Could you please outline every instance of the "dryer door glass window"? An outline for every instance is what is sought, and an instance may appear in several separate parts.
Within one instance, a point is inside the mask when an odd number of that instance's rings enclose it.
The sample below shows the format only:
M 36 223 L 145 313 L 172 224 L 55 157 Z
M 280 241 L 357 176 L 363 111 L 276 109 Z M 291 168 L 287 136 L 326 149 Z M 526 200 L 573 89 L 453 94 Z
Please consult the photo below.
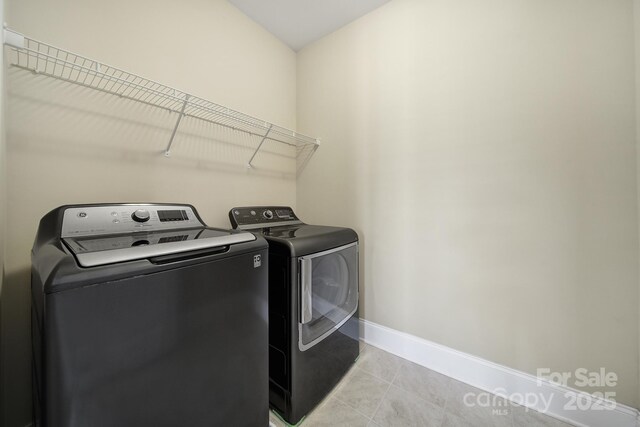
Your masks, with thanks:
M 299 308 L 300 322 L 299 345 L 302 350 L 309 348 L 330 334 L 339 327 L 356 311 L 358 303 L 358 251 L 357 242 L 343 247 L 313 255 L 300 258 L 300 297 Z

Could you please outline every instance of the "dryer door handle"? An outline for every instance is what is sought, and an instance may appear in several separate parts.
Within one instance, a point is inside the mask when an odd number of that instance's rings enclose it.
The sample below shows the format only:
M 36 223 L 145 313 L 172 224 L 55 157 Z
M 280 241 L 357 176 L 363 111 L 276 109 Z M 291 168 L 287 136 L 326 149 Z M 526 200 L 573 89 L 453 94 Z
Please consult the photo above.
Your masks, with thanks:
M 300 323 L 303 324 L 309 323 L 313 319 L 312 304 L 312 259 L 301 258 L 300 263 L 301 272 L 300 291 Z

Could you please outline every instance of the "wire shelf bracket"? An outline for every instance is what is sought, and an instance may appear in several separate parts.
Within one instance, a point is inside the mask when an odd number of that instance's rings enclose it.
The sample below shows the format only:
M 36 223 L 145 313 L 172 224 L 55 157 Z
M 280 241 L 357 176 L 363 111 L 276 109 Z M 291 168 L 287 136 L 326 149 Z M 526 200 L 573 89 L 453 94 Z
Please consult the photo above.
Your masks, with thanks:
M 252 168 L 252 162 L 258 152 L 267 138 L 268 138 L 269 133 L 271 130 L 273 125 L 269 125 L 269 127 L 266 132 L 264 136 L 261 140 L 253 154 L 249 160 L 247 164 L 247 168 Z
M 182 106 L 181 110 L 176 122 L 173 130 L 166 150 L 165 151 L 165 156 L 170 156 L 170 151 L 177 131 L 181 121 L 184 116 L 185 109 L 187 105 L 189 99 L 189 95 L 185 95 L 185 99 Z
M 164 154 L 169 158 L 181 121 L 186 117 L 210 123 L 247 134 L 259 141 L 255 150 L 247 163 L 247 168 L 253 168 L 254 160 L 267 141 L 295 147 L 296 169 L 297 175 L 301 172 L 320 145 L 320 139 L 313 138 L 234 110 L 163 84 L 48 44 L 33 39 L 4 26 L 3 31 L 3 43 L 9 50 L 8 63 L 12 66 L 64 81 L 156 107 L 178 115 Z

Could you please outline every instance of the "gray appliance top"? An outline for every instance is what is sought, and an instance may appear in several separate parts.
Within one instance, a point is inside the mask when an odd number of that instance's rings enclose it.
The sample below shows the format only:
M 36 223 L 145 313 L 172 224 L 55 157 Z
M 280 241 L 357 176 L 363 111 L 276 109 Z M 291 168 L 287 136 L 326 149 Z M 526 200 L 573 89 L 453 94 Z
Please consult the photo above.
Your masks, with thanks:
M 299 224 L 304 224 L 298 218 L 290 207 L 280 206 L 256 206 L 254 207 L 238 207 L 231 209 L 229 215 L 232 226 L 237 229 L 246 230 L 253 230 L 274 227 L 287 226 Z
M 188 205 L 118 204 L 116 205 L 84 206 L 67 207 L 64 212 L 61 229 L 62 239 L 75 256 L 80 266 L 89 267 L 168 255 L 190 251 L 221 247 L 256 240 L 252 233 L 209 228 L 202 223 L 194 209 Z
M 283 250 L 291 256 L 302 256 L 320 252 L 359 241 L 356 232 L 349 228 L 306 224 L 299 219 L 290 207 L 280 206 L 254 206 L 252 207 L 236 207 L 230 210 L 229 215 L 230 221 L 234 229 L 249 230 L 262 236 L 270 243 L 270 250 Z

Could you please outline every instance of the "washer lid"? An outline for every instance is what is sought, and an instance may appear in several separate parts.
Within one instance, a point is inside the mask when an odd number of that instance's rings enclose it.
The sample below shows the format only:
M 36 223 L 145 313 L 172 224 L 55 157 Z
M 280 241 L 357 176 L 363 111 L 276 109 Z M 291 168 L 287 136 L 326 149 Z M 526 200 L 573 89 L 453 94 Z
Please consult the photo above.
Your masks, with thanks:
M 75 256 L 79 264 L 84 267 L 89 267 L 173 254 L 203 249 L 227 246 L 240 243 L 257 240 L 252 233 L 199 227 L 197 228 L 123 234 L 76 237 L 67 237 L 62 239 Z

